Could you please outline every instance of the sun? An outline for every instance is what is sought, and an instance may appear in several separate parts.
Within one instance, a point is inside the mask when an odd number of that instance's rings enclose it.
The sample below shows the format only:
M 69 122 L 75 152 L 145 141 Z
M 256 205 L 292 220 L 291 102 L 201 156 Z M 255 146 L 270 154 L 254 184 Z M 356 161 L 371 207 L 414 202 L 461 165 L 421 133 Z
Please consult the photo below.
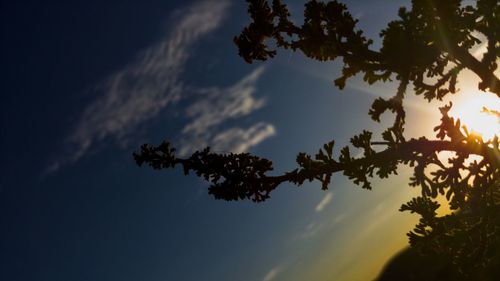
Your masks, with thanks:
M 500 99 L 495 95 L 488 93 L 479 93 L 475 92 L 475 93 L 462 94 L 460 98 L 452 103 L 453 105 L 449 113 L 452 117 L 460 119 L 462 125 L 466 127 L 469 132 L 477 134 L 483 137 L 484 140 L 491 140 L 496 135 L 500 137 Z

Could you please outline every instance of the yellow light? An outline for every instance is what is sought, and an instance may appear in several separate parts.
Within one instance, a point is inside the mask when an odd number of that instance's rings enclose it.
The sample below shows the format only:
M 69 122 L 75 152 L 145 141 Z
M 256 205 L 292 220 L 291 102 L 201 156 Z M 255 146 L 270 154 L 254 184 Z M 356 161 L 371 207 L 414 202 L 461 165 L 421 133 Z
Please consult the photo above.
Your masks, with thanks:
M 496 113 L 500 112 L 500 99 L 495 95 L 487 93 L 479 93 L 475 93 L 463 94 L 458 100 L 454 102 L 449 114 L 456 119 L 460 119 L 462 125 L 466 127 L 469 132 L 477 134 L 483 137 L 484 140 L 491 140 L 496 135 L 500 137 L 500 116 Z M 485 112 L 485 109 L 489 110 L 491 112 Z

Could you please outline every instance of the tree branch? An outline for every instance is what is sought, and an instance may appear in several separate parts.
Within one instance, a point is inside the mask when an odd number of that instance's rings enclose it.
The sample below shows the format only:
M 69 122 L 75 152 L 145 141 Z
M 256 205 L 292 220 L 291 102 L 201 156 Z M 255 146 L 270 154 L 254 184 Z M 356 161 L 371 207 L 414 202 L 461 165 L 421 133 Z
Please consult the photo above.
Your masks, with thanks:
M 372 144 L 391 145 L 387 149 L 356 159 L 348 157 L 337 160 L 320 161 L 312 160 L 307 164 L 299 163 L 300 168 L 277 176 L 271 176 L 266 173 L 273 170 L 272 164 L 269 160 L 250 155 L 246 153 L 222 155 L 210 152 L 208 148 L 194 154 L 189 158 L 183 159 L 174 157 L 175 149 L 171 148 L 169 143 L 164 143 L 157 147 L 149 145 L 144 145 L 140 153 L 134 153 L 134 158 L 139 166 L 145 163 L 156 169 L 167 168 L 173 168 L 178 164 L 182 165 L 186 174 L 191 170 L 213 184 L 208 190 L 216 199 L 239 200 L 247 198 L 257 202 L 263 201 L 269 198 L 270 192 L 286 181 L 300 186 L 307 180 L 311 181 L 316 180 L 323 181 L 334 173 L 343 172 L 356 182 L 361 184 L 364 180 L 356 181 L 358 172 L 366 173 L 366 170 L 383 169 L 387 163 L 406 163 L 415 160 L 418 155 L 426 157 L 441 151 L 452 151 L 462 155 L 478 155 L 483 156 L 485 160 L 500 167 L 500 155 L 497 148 L 492 148 L 485 144 L 445 141 L 441 140 L 413 139 L 406 142 L 396 144 L 385 142 L 373 142 Z

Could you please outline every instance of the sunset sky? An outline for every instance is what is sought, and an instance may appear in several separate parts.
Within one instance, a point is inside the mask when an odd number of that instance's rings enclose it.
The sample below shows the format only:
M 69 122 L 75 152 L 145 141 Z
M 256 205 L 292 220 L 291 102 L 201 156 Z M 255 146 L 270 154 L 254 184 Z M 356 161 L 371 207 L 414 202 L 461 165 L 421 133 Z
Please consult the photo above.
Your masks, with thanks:
M 316 63 L 298 53 L 280 52 L 275 60 L 245 64 L 232 40 L 249 21 L 244 0 L 194 0 L 190 1 L 97 1 L 67 2 L 5 1 L 0 4 L 1 61 L 0 108 L 2 163 L 0 178 L 0 280 L 101 281 L 117 280 L 172 281 L 192 280 L 235 281 L 367 280 L 374 278 L 391 256 L 407 244 L 406 232 L 416 223 L 418 216 L 398 212 L 399 206 L 420 191 L 407 186 L 409 171 L 401 168 L 399 175 L 388 180 L 374 180 L 374 191 L 362 190 L 340 174 L 335 176 L 328 191 L 322 191 L 319 183 L 308 183 L 299 188 L 284 184 L 264 203 L 216 201 L 206 193 L 207 184 L 193 175 L 184 178 L 182 171 L 158 171 L 136 167 L 131 154 L 144 143 L 158 144 L 165 139 L 171 140 L 182 156 L 209 145 L 217 152 L 250 152 L 271 159 L 277 172 L 293 169 L 297 152 L 315 153 L 325 142 L 335 139 L 337 150 L 348 143 L 349 138 L 365 129 L 373 131 L 377 140 L 392 116 L 384 116 L 382 124 L 373 123 L 367 114 L 371 103 L 378 96 L 392 96 L 397 85 L 391 83 L 368 86 L 357 76 L 340 92 L 332 83 L 340 71 L 340 63 Z M 379 46 L 378 34 L 408 0 L 346 1 L 352 14 L 360 20 L 359 27 Z M 432 135 L 432 129 L 439 121 L 439 111 L 421 98 L 412 96 L 408 100 L 408 136 Z M 291 11 L 299 21 L 304 1 L 290 1 Z

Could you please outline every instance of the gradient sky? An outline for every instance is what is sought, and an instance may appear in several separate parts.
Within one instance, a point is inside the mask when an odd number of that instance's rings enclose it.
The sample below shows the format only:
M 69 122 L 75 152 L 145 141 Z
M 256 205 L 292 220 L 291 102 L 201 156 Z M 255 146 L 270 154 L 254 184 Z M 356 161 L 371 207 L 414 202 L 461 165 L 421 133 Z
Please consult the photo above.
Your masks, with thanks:
M 300 188 L 284 184 L 264 203 L 216 201 L 206 193 L 207 184 L 193 176 L 184 177 L 180 171 L 154 171 L 136 166 L 131 154 L 144 142 L 157 144 L 168 137 L 183 155 L 208 145 L 218 152 L 247 151 L 272 159 L 277 172 L 294 168 L 295 155 L 301 151 L 312 153 L 334 137 L 338 148 L 347 144 L 350 137 L 364 129 L 380 132 L 384 127 L 371 121 L 366 113 L 374 97 L 393 95 L 395 85 L 381 84 L 368 87 L 355 77 L 342 93 L 331 83 L 339 72 L 339 63 L 315 63 L 296 53 L 280 52 L 276 60 L 248 65 L 238 55 L 232 40 L 249 21 L 244 1 L 195 1 L 98 1 L 70 2 L 5 1 L 0 4 L 1 63 L 0 106 L 2 165 L 0 180 L 0 280 L 96 281 L 123 280 L 163 281 L 202 280 L 226 281 L 331 280 L 367 280 L 376 276 L 385 262 L 407 243 L 405 234 L 418 218 L 396 210 L 417 192 L 407 187 L 408 171 L 401 170 L 400 176 L 384 181 L 376 180 L 373 191 L 362 190 L 340 175 L 335 175 L 329 191 L 321 191 L 318 183 L 306 184 Z M 360 26 L 378 47 L 377 34 L 407 1 L 348 1 L 352 14 L 360 19 Z M 428 134 L 438 119 L 438 111 L 417 98 L 409 98 L 409 135 Z M 300 13 L 303 1 L 292 1 L 291 11 Z

